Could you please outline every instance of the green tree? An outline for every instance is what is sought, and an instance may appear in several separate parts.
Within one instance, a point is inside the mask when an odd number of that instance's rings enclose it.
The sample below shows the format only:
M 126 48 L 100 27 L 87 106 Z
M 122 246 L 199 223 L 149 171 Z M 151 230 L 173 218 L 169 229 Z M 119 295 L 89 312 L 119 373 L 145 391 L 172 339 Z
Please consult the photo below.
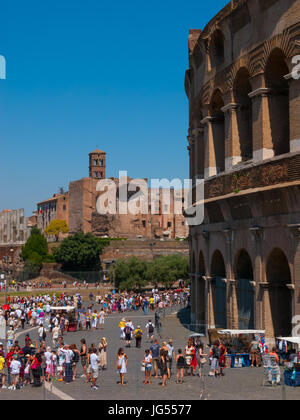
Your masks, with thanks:
M 45 233 L 50 236 L 55 236 L 56 241 L 58 241 L 60 232 L 64 234 L 69 232 L 67 231 L 69 231 L 66 221 L 57 219 L 56 220 L 52 220 L 45 230 Z
M 110 268 L 109 273 L 109 277 L 114 280 L 116 288 L 120 288 L 122 290 L 140 290 L 147 285 L 147 263 L 144 261 L 136 257 L 132 257 L 127 260 L 119 260 Z
M 189 262 L 188 258 L 183 256 L 174 254 L 169 256 L 162 256 L 149 263 L 147 272 L 147 276 L 151 283 L 156 285 L 160 283 L 164 285 L 167 289 L 168 288 L 172 287 L 176 281 L 180 279 L 184 279 L 184 280 L 189 278 Z
M 48 253 L 48 246 L 46 238 L 43 235 L 38 228 L 34 227 L 31 232 L 31 234 L 27 241 L 22 250 L 21 256 L 25 263 L 23 273 L 25 281 L 27 279 L 33 278 L 38 276 L 43 262 L 50 262 L 54 261 L 53 257 Z
M 99 239 L 90 233 L 86 234 L 81 232 L 70 236 L 63 240 L 59 246 L 53 250 L 53 255 L 56 261 L 57 262 L 62 264 L 62 269 L 65 271 L 98 271 L 101 267 L 100 256 L 104 247 L 108 245 L 110 241 L 103 239 Z
M 48 255 L 48 246 L 46 238 L 44 237 L 38 228 L 34 227 L 31 232 L 31 234 L 27 241 L 22 250 L 22 254 L 21 254 L 24 261 L 31 259 L 36 262 L 40 259 L 40 264 Z M 37 254 L 39 257 L 41 258 L 37 258 Z

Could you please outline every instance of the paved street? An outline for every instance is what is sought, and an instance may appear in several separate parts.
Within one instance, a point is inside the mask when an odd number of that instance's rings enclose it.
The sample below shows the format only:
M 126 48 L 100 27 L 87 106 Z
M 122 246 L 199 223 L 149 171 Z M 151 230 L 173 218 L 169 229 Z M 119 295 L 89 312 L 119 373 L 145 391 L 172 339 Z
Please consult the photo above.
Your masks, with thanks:
M 54 382 L 55 389 L 65 394 L 58 394 L 54 395 L 43 388 L 37 389 L 30 387 L 17 391 L 0 390 L 0 399 L 64 399 L 68 396 L 80 400 L 98 399 L 105 400 L 132 400 L 136 399 L 153 400 L 199 400 L 205 383 L 204 399 L 213 400 L 219 399 L 223 400 L 230 399 L 250 400 L 257 399 L 282 399 L 282 387 L 262 387 L 263 370 L 255 368 L 233 369 L 227 369 L 225 377 L 216 379 L 207 377 L 209 366 L 205 367 L 204 385 L 198 376 L 190 377 L 185 377 L 183 385 L 176 385 L 174 375 L 164 388 L 159 387 L 160 379 L 153 379 L 151 386 L 143 384 L 144 374 L 141 370 L 141 361 L 144 355 L 144 350 L 149 347 L 143 338 L 142 349 L 130 348 L 126 350 L 129 360 L 128 365 L 127 384 L 124 388 L 117 384 L 119 377 L 116 371 L 116 354 L 119 347 L 123 346 L 124 342 L 120 341 L 118 325 L 122 315 L 111 315 L 106 318 L 105 331 L 99 331 L 68 333 L 65 337 L 65 342 L 69 344 L 75 343 L 80 349 L 80 339 L 85 337 L 89 346 L 92 342 L 98 346 L 101 337 L 105 336 L 108 342 L 108 367 L 106 371 L 100 373 L 98 381 L 99 390 L 95 391 L 81 378 L 70 384 Z M 174 341 L 174 346 L 176 350 L 180 348 L 184 349 L 190 333 L 179 321 L 176 315 L 170 315 L 163 320 L 162 338 L 158 337 L 160 342 L 172 337 Z M 154 316 L 145 316 L 140 313 L 126 313 L 126 317 L 132 320 L 136 327 L 139 323 L 143 330 L 149 318 Z M 285 388 L 287 399 L 300 400 L 300 389 Z M 36 330 L 30 332 L 30 336 L 36 337 Z M 19 337 L 19 341 L 23 345 L 24 335 Z M 82 374 L 81 364 L 79 364 L 79 373 Z M 47 344 L 50 343 L 50 337 L 47 337 Z

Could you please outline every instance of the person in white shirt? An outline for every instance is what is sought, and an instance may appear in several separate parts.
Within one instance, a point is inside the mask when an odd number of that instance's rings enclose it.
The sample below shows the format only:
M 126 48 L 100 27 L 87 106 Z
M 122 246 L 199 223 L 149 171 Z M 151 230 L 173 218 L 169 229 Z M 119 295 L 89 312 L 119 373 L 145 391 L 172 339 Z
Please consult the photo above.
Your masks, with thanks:
M 172 339 L 169 339 L 169 341 L 167 345 L 168 351 L 168 359 L 167 363 L 168 379 L 172 378 L 171 377 L 171 373 L 172 365 L 173 358 L 175 358 L 175 354 L 174 350 L 173 343 Z
M 65 360 L 64 364 L 65 370 L 65 379 L 66 383 L 72 382 L 73 378 L 72 364 L 72 360 L 74 356 L 74 354 L 73 352 L 67 344 L 65 347 L 60 349 L 60 352 L 64 354 L 65 356 Z
M 93 352 L 90 356 L 90 364 L 92 372 L 92 388 L 95 390 L 99 389 L 98 388 L 98 386 L 96 386 L 96 381 L 98 377 L 99 373 L 99 357 L 97 354 L 97 350 L 93 348 Z
M 21 367 L 21 363 L 17 360 L 19 356 L 15 355 L 14 354 L 13 359 L 10 365 L 11 375 L 11 381 L 12 385 L 9 389 L 16 390 L 18 385 L 20 372 Z
M 7 346 L 8 348 L 12 347 L 15 339 L 15 333 L 13 327 L 10 327 L 8 331 L 7 332 Z
M 41 325 L 38 330 L 38 334 L 40 343 L 45 340 L 46 336 L 46 332 L 43 326 Z

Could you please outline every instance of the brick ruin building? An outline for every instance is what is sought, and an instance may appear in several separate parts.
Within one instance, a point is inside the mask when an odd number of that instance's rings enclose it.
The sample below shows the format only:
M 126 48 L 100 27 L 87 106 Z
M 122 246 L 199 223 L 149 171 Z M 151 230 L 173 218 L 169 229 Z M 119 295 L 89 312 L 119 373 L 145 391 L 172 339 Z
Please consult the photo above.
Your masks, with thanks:
M 189 242 L 191 263 L 192 307 L 192 322 L 199 325 L 199 329 L 215 328 L 246 329 L 265 329 L 267 337 L 288 336 L 292 333 L 292 316 L 300 314 L 300 91 L 300 81 L 291 75 L 294 67 L 293 57 L 300 54 L 300 0 L 235 0 L 223 8 L 207 25 L 203 30 L 191 30 L 189 38 L 189 68 L 186 73 L 185 86 L 189 102 L 189 140 L 190 175 L 192 179 L 205 178 L 205 212 L 204 223 L 190 228 Z
M 52 198 L 38 203 L 38 227 L 43 231 L 53 219 L 65 220 L 69 227 L 69 232 L 72 234 L 81 231 L 85 233 L 91 232 L 97 236 L 101 237 L 105 237 L 133 239 L 142 238 L 147 239 L 158 238 L 165 239 L 186 238 L 188 235 L 188 228 L 183 215 L 183 211 L 179 214 L 175 214 L 174 207 L 177 200 L 183 208 L 183 192 L 172 189 L 170 193 L 170 200 L 169 209 L 165 215 L 168 204 L 164 199 L 165 190 L 162 188 L 158 190 L 159 198 L 157 202 L 157 214 L 151 214 L 148 207 L 147 214 L 122 214 L 108 215 L 100 215 L 97 211 L 96 207 L 98 198 L 101 193 L 97 191 L 97 185 L 100 179 L 106 179 L 106 153 L 98 149 L 89 154 L 89 176 L 69 183 L 69 192 L 61 194 L 55 194 Z M 109 179 L 115 182 L 117 189 L 120 181 L 114 177 Z M 148 196 L 149 206 L 151 202 L 151 189 L 149 189 Z M 119 207 L 119 197 L 117 193 L 117 210 Z M 133 180 L 127 178 L 128 184 Z

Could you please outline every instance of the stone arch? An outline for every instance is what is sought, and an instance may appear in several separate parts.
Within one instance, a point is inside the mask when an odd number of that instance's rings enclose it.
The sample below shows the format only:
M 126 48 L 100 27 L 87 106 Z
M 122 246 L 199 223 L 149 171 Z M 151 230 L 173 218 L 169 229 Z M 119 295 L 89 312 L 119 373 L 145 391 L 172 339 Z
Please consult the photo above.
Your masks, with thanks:
M 212 118 L 212 131 L 214 148 L 215 156 L 216 163 L 217 173 L 223 172 L 225 169 L 225 118 L 224 113 L 221 109 L 224 107 L 224 103 L 220 89 L 216 89 L 213 94 L 211 98 L 210 107 L 210 115 Z
M 218 250 L 216 250 L 213 255 L 211 262 L 211 276 L 213 277 L 212 288 L 212 298 L 215 326 L 217 328 L 227 328 L 226 298 L 226 284 L 224 280 L 226 277 L 226 271 L 224 259 L 222 253 Z
M 253 145 L 252 122 L 252 102 L 249 94 L 252 90 L 250 82 L 250 77 L 248 69 L 242 66 L 237 73 L 235 79 L 233 89 L 235 101 L 239 106 L 237 110 L 237 119 L 238 131 L 240 147 L 240 154 L 242 161 L 246 161 L 252 159 L 253 155 Z
M 266 270 L 266 276 L 268 284 L 268 306 L 267 317 L 265 321 L 270 334 L 277 336 L 288 336 L 291 334 L 292 324 L 292 291 L 286 286 L 292 282 L 290 268 L 288 260 L 284 252 L 279 248 L 274 248 L 267 259 Z
M 255 299 L 255 293 L 253 285 L 251 282 L 253 282 L 253 267 L 251 259 L 248 253 L 245 249 L 241 249 L 238 253 L 236 257 L 235 270 L 235 274 L 237 282 L 237 296 L 238 318 L 238 329 L 254 329 Z
M 212 68 L 220 65 L 224 62 L 225 54 L 225 49 L 224 45 L 225 43 L 225 39 L 223 33 L 220 29 L 216 29 L 211 36 L 209 45 L 209 49 L 210 63 Z
M 191 281 L 190 288 L 190 294 L 191 312 L 192 316 L 194 316 L 196 311 L 196 280 L 195 276 L 196 272 L 196 258 L 195 253 L 194 251 L 191 255 L 190 264 L 190 283 Z
M 290 129 L 289 106 L 289 82 L 283 77 L 289 73 L 289 69 L 286 63 L 286 56 L 280 48 L 274 48 L 271 52 L 266 63 L 265 70 L 265 77 L 266 87 L 270 89 L 270 92 L 268 98 L 271 134 L 274 152 L 275 156 L 290 152 Z

